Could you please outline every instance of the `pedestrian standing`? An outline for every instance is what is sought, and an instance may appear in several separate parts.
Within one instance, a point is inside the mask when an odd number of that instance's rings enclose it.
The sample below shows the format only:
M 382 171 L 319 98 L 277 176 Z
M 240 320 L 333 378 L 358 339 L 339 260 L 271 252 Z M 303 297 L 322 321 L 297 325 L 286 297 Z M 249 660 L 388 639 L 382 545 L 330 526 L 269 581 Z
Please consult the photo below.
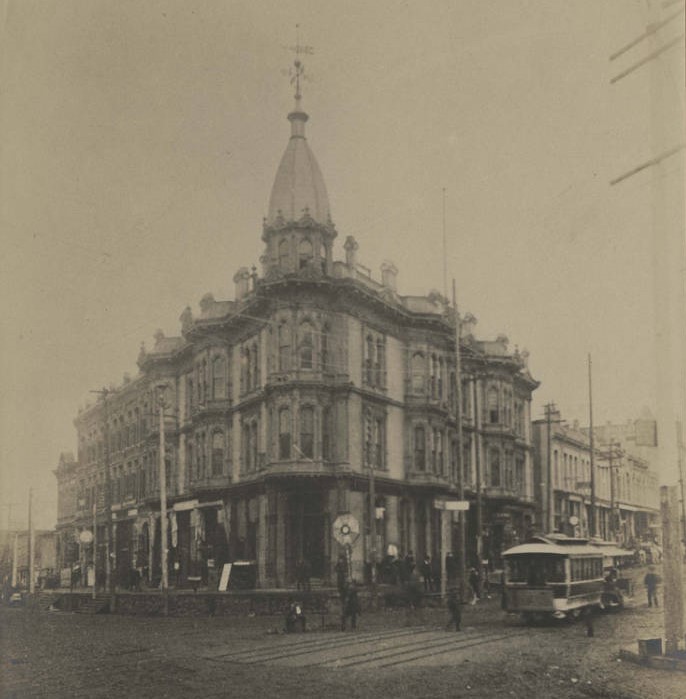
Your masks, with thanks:
M 338 558 L 335 568 L 338 592 L 341 603 L 343 603 L 347 587 L 348 569 L 348 563 L 345 555 L 341 554 Z
M 479 598 L 479 575 L 477 570 L 473 566 L 469 572 L 469 584 L 472 591 L 473 597 L 471 603 L 472 605 L 476 604 L 476 603 Z
M 421 572 L 423 577 L 424 589 L 425 592 L 429 592 L 433 591 L 433 586 L 432 567 L 431 556 L 427 554 L 424 558 L 421 567 Z
M 452 588 L 456 583 L 457 579 L 458 563 L 455 557 L 452 552 L 448 552 L 446 556 L 446 563 L 445 561 L 447 580 L 447 585 Z
M 461 631 L 461 602 L 455 589 L 452 589 L 449 594 L 447 601 L 447 605 L 450 617 L 447 626 L 448 630 L 454 625 L 456 631 Z
M 657 575 L 654 571 L 654 567 L 650 565 L 649 571 L 644 578 L 644 584 L 646 588 L 649 607 L 655 606 L 658 607 L 657 588 L 659 579 Z
M 355 631 L 357 617 L 360 612 L 359 600 L 355 581 L 353 580 L 347 590 L 343 604 L 341 626 L 342 631 L 346 631 L 346 623 L 349 617 L 351 624 L 351 629 Z
M 415 559 L 412 551 L 410 549 L 404 558 L 404 564 L 405 571 L 404 580 L 409 582 L 411 576 L 415 569 Z

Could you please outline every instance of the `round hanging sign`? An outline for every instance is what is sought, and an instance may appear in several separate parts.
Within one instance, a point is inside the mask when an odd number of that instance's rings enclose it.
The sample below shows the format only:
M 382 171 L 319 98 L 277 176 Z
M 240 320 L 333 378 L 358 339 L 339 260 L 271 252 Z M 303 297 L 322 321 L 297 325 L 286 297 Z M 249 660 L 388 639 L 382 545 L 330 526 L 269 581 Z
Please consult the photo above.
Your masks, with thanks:
M 351 513 L 346 513 L 338 516 L 333 524 L 333 532 L 335 540 L 342 545 L 353 545 L 359 536 L 360 530 L 358 521 Z

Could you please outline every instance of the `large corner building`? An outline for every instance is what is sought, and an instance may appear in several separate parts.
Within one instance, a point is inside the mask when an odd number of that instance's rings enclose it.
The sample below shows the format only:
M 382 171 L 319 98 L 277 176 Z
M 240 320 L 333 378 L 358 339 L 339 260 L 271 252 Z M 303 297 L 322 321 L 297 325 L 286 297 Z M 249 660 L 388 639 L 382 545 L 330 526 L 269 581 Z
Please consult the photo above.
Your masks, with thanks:
M 168 515 L 170 580 L 180 585 L 197 576 L 211 583 L 221 563 L 242 559 L 257 561 L 257 585 L 268 588 L 292 583 L 299 559 L 308 560 L 313 578 L 330 580 L 340 552 L 331 526 L 340 513 L 351 513 L 359 523 L 361 534 L 352 551 L 353 574 L 361 581 L 367 575 L 373 550 L 378 561 L 391 543 L 403 554 L 440 556 L 440 512 L 434 508 L 436 498 L 455 497 L 458 465 L 457 399 L 462 396 L 464 496 L 472 502 L 467 519 L 467 561 L 476 556 L 477 526 L 475 501 L 479 492 L 483 555 L 497 565 L 500 552 L 536 527 L 530 412 L 531 393 L 538 385 L 527 369 L 527 353 L 508 349 L 507 337 L 484 342 L 474 337 L 475 317 L 466 314 L 461 323 L 459 389 L 455 361 L 456 324 L 453 310 L 441 293 L 405 297 L 398 292 L 395 266 L 384 263 L 378 282 L 358 260 L 358 243 L 349 235 L 343 243 L 344 259 L 334 259 L 336 237 L 324 180 L 305 136 L 307 117 L 296 94 L 296 107 L 289 115 L 291 135 L 277 171 L 262 232 L 262 270 L 242 268 L 235 275 L 235 300 L 202 297 L 198 310 L 184 309 L 179 337 L 156 335 L 154 346 L 140 351 L 137 374 L 77 415 L 78 455 L 63 455 L 56 471 L 59 491 L 59 554 L 62 568 L 80 560 L 84 571 L 95 562 L 97 580 L 102 580 L 106 558 L 109 554 L 117 584 L 125 584 L 129 570 L 138 568 L 153 585 L 160 575 L 159 408 L 163 393 Z M 79 543 L 79 531 L 92 528 L 94 506 L 97 520 L 96 545 Z M 112 551 L 107 551 L 106 512 L 111 508 L 114 530 Z M 370 503 L 370 474 L 373 478 L 374 506 Z

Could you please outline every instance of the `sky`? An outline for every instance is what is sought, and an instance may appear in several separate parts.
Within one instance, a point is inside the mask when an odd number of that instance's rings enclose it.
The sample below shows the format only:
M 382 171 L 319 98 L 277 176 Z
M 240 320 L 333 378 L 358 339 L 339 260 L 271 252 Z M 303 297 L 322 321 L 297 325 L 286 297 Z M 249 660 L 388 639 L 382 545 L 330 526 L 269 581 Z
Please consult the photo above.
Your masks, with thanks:
M 505 333 L 512 345 L 530 351 L 530 369 L 539 382 L 531 414 L 541 418 L 543 404 L 554 400 L 567 420 L 588 424 L 587 355 L 592 354 L 595 422 L 635 420 L 644 408 L 659 412 L 659 366 L 666 366 L 656 346 L 654 317 L 661 312 L 672 329 L 682 320 L 675 303 L 666 311 L 653 270 L 678 258 L 678 246 L 655 256 L 652 233 L 661 219 L 683 232 L 683 153 L 611 187 L 610 181 L 684 139 L 678 115 L 683 113 L 683 43 L 613 84 L 610 79 L 683 31 L 683 15 L 615 60 L 608 57 L 643 33 L 652 16 L 647 0 L 432 0 L 427 2 L 291 0 L 145 0 L 2 0 L 2 76 L 0 224 L 5 245 L 0 265 L 0 333 L 0 527 L 25 524 L 28 487 L 34 487 L 38 526 L 52 527 L 56 516 L 54 471 L 61 451 L 76 451 L 75 415 L 97 389 L 135 373 L 138 350 L 160 328 L 168 335 L 180 334 L 179 314 L 210 291 L 218 298 L 233 298 L 233 275 L 239 267 L 260 263 L 262 225 L 276 168 L 288 140 L 293 91 L 287 75 L 298 22 L 301 43 L 315 47 L 305 58 L 304 106 L 309 115 L 307 137 L 324 175 L 338 236 L 334 255 L 342 259 L 345 236 L 356 236 L 359 260 L 376 274 L 386 258 L 397 264 L 399 293 L 420 294 L 443 289 L 443 260 L 456 283 L 460 310 L 478 317 L 477 336 L 486 339 Z M 656 69 L 675 97 L 656 107 Z M 681 9 L 678 3 L 661 10 L 665 18 Z M 444 191 L 447 249 L 442 246 Z

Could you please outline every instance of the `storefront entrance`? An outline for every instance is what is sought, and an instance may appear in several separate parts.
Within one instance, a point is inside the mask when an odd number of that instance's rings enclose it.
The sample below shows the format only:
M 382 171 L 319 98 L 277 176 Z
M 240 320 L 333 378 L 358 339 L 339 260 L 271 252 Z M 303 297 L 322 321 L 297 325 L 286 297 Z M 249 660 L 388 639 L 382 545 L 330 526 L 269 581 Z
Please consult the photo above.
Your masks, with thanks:
M 296 578 L 296 568 L 298 561 L 305 561 L 309 564 L 310 574 L 312 578 L 323 578 L 326 573 L 326 558 L 325 539 L 326 517 L 323 507 L 323 495 L 319 492 L 292 493 L 288 499 L 287 548 L 287 558 L 286 562 L 287 576 L 291 582 Z

